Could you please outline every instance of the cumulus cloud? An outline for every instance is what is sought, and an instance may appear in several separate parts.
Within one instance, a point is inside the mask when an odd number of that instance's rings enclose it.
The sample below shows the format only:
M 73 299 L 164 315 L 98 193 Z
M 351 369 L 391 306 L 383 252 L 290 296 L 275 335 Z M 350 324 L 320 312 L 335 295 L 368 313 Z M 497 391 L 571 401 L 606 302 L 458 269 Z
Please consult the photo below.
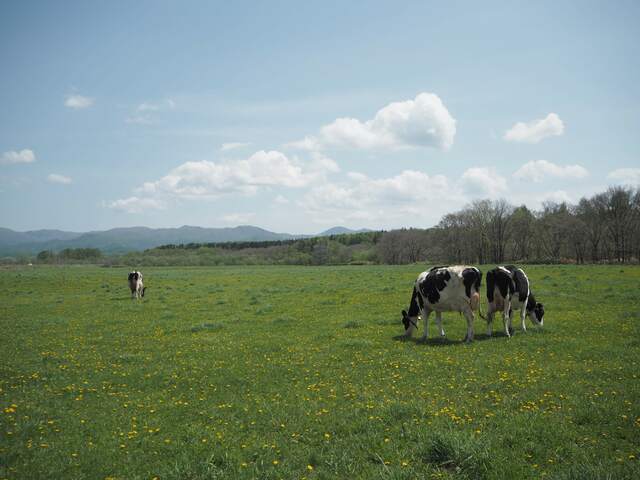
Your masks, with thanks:
M 537 160 L 528 162 L 521 166 L 513 175 L 514 178 L 522 180 L 530 180 L 534 182 L 540 182 L 546 177 L 551 177 L 569 179 L 579 179 L 584 178 L 590 174 L 585 168 L 577 164 L 571 165 L 561 166 L 545 160 Z
M 259 189 L 275 187 L 302 188 L 321 181 L 329 174 L 340 170 L 333 160 L 318 153 L 312 154 L 310 159 L 303 162 L 296 158 L 289 158 L 279 151 L 258 151 L 246 159 L 223 162 L 201 161 L 191 161 L 180 165 L 158 180 L 145 183 L 134 191 L 136 198 L 153 198 L 164 201 L 172 197 L 189 199 L 198 198 L 215 198 L 231 194 L 255 194 Z M 113 208 L 127 209 L 122 207 L 134 202 L 130 199 L 110 203 Z
M 67 95 L 64 105 L 69 108 L 78 109 L 82 109 L 87 108 L 93 105 L 95 99 L 77 94 L 72 95 Z
M 29 149 L 24 149 L 20 151 L 10 151 L 4 152 L 0 158 L 0 164 L 10 164 L 31 163 L 35 162 L 36 158 L 34 152 Z
M 494 167 L 474 167 L 466 170 L 462 175 L 460 179 L 460 184 L 464 192 L 474 197 L 479 196 L 493 198 L 499 197 L 507 191 L 507 182 L 505 178 L 498 174 Z
M 163 202 L 154 198 L 141 198 L 136 196 L 132 196 L 127 198 L 117 200 L 107 203 L 108 207 L 113 209 L 130 213 L 142 213 L 149 210 L 157 210 L 165 208 Z
M 315 179 L 336 167 L 335 162 L 324 157 L 318 158 L 307 164 L 290 159 L 279 151 L 258 151 L 246 159 L 220 163 L 208 161 L 193 161 L 184 163 L 159 180 L 145 183 L 139 190 L 144 193 L 166 193 L 182 197 L 205 196 L 215 197 L 228 193 L 238 192 L 245 193 L 254 193 L 259 187 L 272 186 L 280 186 L 296 188 L 303 187 L 309 184 Z
M 608 178 L 618 181 L 619 183 L 623 183 L 633 185 L 640 185 L 640 168 L 621 168 L 612 171 L 608 174 Z
M 564 132 L 564 124 L 557 114 L 553 113 L 549 113 L 544 119 L 538 119 L 527 123 L 521 122 L 517 122 L 512 128 L 505 132 L 504 139 L 508 141 L 530 143 L 537 143 L 545 138 L 553 136 L 561 136 Z
M 438 96 L 432 93 L 420 93 L 415 99 L 391 103 L 377 112 L 374 118 L 363 122 L 354 118 L 339 118 L 330 124 L 322 127 L 318 135 L 308 136 L 301 140 L 286 145 L 290 147 L 311 150 L 317 150 L 328 147 L 363 149 L 398 149 L 414 147 L 431 147 L 447 150 L 452 146 L 456 130 L 456 122 Z
M 405 220 L 417 225 L 426 217 L 435 219 L 443 212 L 444 204 L 441 199 L 450 193 L 449 184 L 446 178 L 441 175 L 432 176 L 420 171 L 406 170 L 394 176 L 378 179 L 370 178 L 360 173 L 349 173 L 346 182 L 340 184 L 328 183 L 315 187 L 305 194 L 299 205 L 317 221 L 321 223 L 364 221 L 375 221 L 401 225 Z
M 59 174 L 58 174 L 53 173 L 48 175 L 47 180 L 49 183 L 62 184 L 70 184 L 72 183 L 72 179 L 70 177 Z

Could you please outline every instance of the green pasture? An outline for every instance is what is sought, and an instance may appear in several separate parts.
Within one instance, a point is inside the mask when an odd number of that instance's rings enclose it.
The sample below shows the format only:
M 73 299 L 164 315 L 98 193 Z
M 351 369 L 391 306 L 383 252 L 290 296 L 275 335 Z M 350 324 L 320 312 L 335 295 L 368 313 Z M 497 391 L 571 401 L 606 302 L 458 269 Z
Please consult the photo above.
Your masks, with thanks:
M 88 267 L 28 267 L 0 270 L 0 479 L 321 479 L 510 478 L 599 479 L 640 478 L 640 267 L 621 266 L 528 266 L 534 293 L 547 309 L 543 331 L 528 323 L 528 333 L 522 334 L 517 320 L 515 337 L 508 339 L 501 333 L 501 317 L 494 322 L 494 337 L 486 338 L 484 320 L 475 321 L 476 341 L 469 345 L 461 343 L 467 323 L 457 312 L 443 315 L 447 340 L 401 341 L 400 310 L 407 307 L 420 265 L 348 267 L 275 267 L 145 268 L 146 296 L 142 301 L 132 301 L 126 285 L 127 269 Z

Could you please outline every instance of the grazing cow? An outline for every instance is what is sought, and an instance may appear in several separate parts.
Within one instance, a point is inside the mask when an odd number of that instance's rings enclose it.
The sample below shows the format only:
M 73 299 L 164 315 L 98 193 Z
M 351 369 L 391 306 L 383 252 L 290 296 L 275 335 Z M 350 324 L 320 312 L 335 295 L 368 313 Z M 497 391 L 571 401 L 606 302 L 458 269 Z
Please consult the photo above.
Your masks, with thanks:
M 146 288 L 143 283 L 143 276 L 141 272 L 137 271 L 131 271 L 128 276 L 128 284 L 132 294 L 132 298 L 140 298 L 144 297 L 145 292 Z
M 438 266 L 420 274 L 415 283 L 408 313 L 403 309 L 402 314 L 402 320 L 405 330 L 405 335 L 410 337 L 417 325 L 418 314 L 424 320 L 424 333 L 421 339 L 425 341 L 428 336 L 428 319 L 433 310 L 436 314 L 436 321 L 441 336 L 445 335 L 442 325 L 441 313 L 445 311 L 456 311 L 461 312 L 465 315 L 467 322 L 466 342 L 472 342 L 474 334 L 473 324 L 474 318 L 474 310 L 479 309 L 479 293 L 482 277 L 480 270 L 474 267 L 466 266 Z
M 512 265 L 496 267 L 487 273 L 487 298 L 489 303 L 487 319 L 488 335 L 492 335 L 492 322 L 495 312 L 502 311 L 506 335 L 510 336 L 513 332 L 512 323 L 513 311 L 519 309 L 521 321 L 522 331 L 526 333 L 525 317 L 529 316 L 534 323 L 539 326 L 543 326 L 544 307 L 542 303 L 538 303 L 530 289 L 528 277 L 523 270 Z

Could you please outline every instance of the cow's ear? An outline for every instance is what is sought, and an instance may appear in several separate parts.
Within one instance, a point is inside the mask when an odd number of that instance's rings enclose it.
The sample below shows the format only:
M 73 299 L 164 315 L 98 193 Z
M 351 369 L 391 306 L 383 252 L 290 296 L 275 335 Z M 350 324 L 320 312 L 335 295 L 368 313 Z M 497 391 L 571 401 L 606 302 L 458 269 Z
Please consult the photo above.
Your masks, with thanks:
M 406 311 L 404 310 L 402 310 L 402 315 L 403 317 L 407 317 L 408 316 Z

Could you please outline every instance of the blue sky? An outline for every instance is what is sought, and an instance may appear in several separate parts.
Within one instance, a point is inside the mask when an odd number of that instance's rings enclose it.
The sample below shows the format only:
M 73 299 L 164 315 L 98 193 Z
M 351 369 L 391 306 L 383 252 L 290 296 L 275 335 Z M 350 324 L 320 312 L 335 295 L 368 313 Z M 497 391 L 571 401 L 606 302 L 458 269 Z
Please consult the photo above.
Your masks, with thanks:
M 640 184 L 640 64 L 636 50 L 640 44 L 640 4 L 636 2 L 338 2 L 21 2 L 0 5 L 0 225 L 19 230 L 54 228 L 79 231 L 138 225 L 166 227 L 186 224 L 213 227 L 252 224 L 280 232 L 313 233 L 338 224 L 356 228 L 428 227 L 438 222 L 441 216 L 477 198 L 502 198 L 537 209 L 544 200 L 577 200 L 614 184 Z

